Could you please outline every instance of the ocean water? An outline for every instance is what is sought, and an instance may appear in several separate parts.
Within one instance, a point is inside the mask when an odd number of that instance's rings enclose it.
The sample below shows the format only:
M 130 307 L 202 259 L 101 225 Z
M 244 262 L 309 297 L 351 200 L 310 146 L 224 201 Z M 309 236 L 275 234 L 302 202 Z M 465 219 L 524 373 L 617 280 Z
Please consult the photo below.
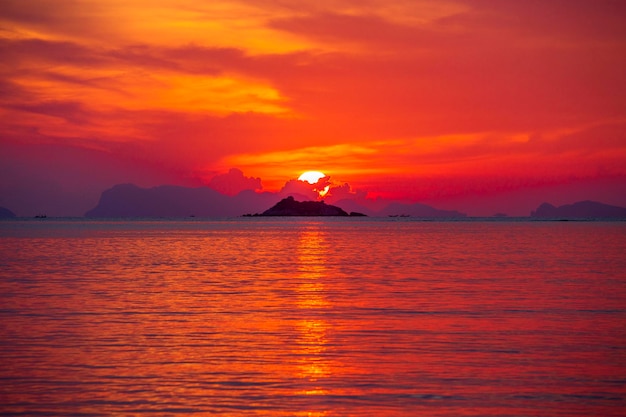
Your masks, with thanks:
M 7 416 L 147 416 L 151 415 L 294 416 L 622 416 L 626 414 L 626 222 L 436 221 L 361 218 L 331 219 L 244 218 L 227 220 L 12 220 L 0 222 L 0 414 Z

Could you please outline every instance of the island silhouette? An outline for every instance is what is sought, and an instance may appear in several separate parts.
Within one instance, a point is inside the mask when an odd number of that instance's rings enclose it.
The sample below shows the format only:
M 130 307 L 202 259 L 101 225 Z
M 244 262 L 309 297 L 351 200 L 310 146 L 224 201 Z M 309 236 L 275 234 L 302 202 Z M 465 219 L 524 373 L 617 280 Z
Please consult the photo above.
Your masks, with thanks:
M 561 206 L 557 207 L 548 203 L 541 204 L 536 210 L 531 212 L 531 217 L 545 219 L 586 219 L 601 218 L 626 219 L 626 208 L 615 206 L 587 200 Z
M 4 207 L 0 207 L 0 218 L 15 218 L 16 216 L 16 214 L 10 210 Z
M 365 214 L 354 212 L 348 213 L 339 207 L 327 204 L 323 201 L 296 201 L 292 196 L 288 196 L 280 201 L 270 208 L 259 214 L 253 216 L 340 216 L 344 217 L 349 216 L 366 216 Z

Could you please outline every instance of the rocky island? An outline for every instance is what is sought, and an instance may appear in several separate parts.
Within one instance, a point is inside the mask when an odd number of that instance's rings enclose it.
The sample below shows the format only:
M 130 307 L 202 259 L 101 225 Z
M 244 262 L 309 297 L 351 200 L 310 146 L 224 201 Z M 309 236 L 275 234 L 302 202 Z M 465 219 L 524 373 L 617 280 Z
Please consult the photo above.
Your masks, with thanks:
M 365 216 L 364 214 L 355 212 L 348 213 L 342 209 L 338 207 L 324 203 L 323 201 L 318 202 L 314 201 L 304 201 L 300 202 L 295 200 L 291 195 L 279 202 L 269 209 L 260 214 L 256 214 L 253 216 L 345 216 Z

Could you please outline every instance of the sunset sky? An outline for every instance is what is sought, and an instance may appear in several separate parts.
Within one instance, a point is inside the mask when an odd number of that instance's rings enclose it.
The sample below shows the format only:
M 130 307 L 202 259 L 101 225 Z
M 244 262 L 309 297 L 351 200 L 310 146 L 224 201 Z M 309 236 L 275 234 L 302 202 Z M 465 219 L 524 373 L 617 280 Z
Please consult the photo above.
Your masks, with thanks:
M 338 193 L 412 201 L 484 216 L 500 212 L 524 216 L 544 200 L 558 205 L 588 199 L 626 207 L 626 1 L 616 0 L 314 0 L 287 1 L 275 0 L 1 0 L 0 13 L 0 205 L 22 214 L 80 215 L 95 205 L 102 191 L 122 182 L 148 187 L 164 184 L 199 186 L 231 181 L 231 193 L 247 187 L 275 192 L 307 170 L 320 170 L 329 176 Z

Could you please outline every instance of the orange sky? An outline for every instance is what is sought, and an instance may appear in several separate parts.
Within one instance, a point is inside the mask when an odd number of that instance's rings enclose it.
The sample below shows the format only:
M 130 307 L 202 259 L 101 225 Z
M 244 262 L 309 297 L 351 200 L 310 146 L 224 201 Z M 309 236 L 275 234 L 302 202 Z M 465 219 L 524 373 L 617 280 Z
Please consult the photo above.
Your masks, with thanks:
M 611 0 L 468 0 L 450 1 L 356 0 L 287 2 L 276 0 L 3 0 L 0 6 L 0 170 L 0 204 L 26 216 L 30 211 L 77 215 L 94 206 L 101 191 L 117 183 L 198 185 L 209 184 L 212 178 L 237 167 L 247 177 L 260 178 L 264 190 L 275 191 L 307 169 L 325 171 L 337 185 L 349 183 L 351 192 L 421 202 L 484 216 L 500 211 L 523 215 L 545 200 L 558 205 L 589 198 L 626 207 L 626 2 Z

